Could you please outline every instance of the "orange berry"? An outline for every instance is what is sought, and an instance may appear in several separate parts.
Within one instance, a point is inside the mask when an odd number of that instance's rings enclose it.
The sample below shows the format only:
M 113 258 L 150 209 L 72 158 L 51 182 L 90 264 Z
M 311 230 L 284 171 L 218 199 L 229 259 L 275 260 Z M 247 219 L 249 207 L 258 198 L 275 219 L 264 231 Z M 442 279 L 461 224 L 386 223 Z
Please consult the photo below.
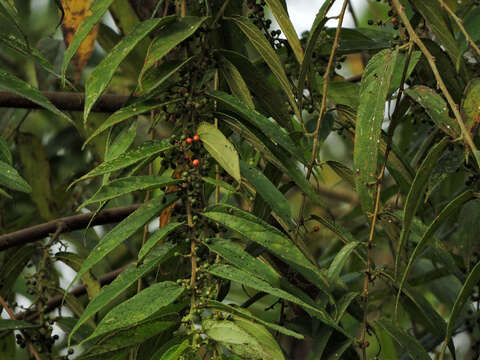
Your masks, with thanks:
M 192 161 L 192 165 L 194 166 L 198 166 L 200 163 L 201 162 L 197 159 L 195 159 Z
M 186 143 L 189 144 L 191 144 L 193 140 L 192 141 L 192 137 L 191 139 L 190 137 L 186 139 Z
M 197 135 L 196 134 L 193 138 L 193 141 L 198 142 L 200 139 L 201 138 Z
M 315 232 L 319 231 L 320 227 L 317 225 L 314 226 L 314 230 Z

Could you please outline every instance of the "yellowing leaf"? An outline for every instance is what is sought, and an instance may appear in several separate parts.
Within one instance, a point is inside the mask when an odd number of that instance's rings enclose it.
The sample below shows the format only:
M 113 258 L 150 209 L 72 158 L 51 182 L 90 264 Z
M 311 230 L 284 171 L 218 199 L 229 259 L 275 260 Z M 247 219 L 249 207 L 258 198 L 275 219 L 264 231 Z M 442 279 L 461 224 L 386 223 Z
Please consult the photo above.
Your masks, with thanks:
M 90 7 L 94 0 L 62 0 L 61 2 L 64 10 L 64 17 L 62 27 L 65 42 L 67 47 L 70 45 L 76 32 L 84 20 L 92 14 Z M 73 58 L 73 63 L 75 70 L 75 82 L 79 81 L 81 77 L 81 72 L 86 65 L 91 55 L 98 32 L 98 25 L 95 25 L 88 35 L 83 40 Z

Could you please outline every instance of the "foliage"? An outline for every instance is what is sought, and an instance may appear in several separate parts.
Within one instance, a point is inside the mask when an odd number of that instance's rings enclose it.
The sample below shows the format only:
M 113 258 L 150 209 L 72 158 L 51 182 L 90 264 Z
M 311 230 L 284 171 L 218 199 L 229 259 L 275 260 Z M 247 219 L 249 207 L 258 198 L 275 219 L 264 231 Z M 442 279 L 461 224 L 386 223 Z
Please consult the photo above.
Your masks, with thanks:
M 369 11 L 359 18 L 346 0 L 324 0 L 309 31 L 297 37 L 284 0 L 241 0 L 49 1 L 43 17 L 30 12 L 31 1 L 0 0 L 0 106 L 8 108 L 8 97 L 24 100 L 21 106 L 2 111 L 0 119 L 0 304 L 5 311 L 0 322 L 0 359 L 236 359 L 431 359 L 477 359 L 480 355 L 479 301 L 480 249 L 477 239 L 480 215 L 479 185 L 480 57 L 480 3 L 472 0 L 394 0 L 364 1 Z M 73 100 L 65 102 L 63 91 L 85 94 L 80 106 Z M 350 12 L 358 24 L 348 29 L 343 23 Z M 454 344 L 453 337 L 463 337 L 469 345 Z M 331 15 L 339 24 L 329 28 Z

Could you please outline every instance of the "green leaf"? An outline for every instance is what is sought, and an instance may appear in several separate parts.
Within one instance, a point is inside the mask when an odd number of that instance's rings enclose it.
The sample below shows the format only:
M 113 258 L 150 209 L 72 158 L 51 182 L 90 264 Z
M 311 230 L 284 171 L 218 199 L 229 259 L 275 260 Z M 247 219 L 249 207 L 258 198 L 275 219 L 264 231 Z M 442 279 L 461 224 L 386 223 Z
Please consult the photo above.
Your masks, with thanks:
M 0 331 L 11 330 L 17 330 L 40 327 L 40 325 L 38 324 L 33 324 L 25 321 L 19 320 L 0 319 Z
M 298 119 L 301 118 L 299 110 L 295 101 L 294 95 L 282 64 L 278 56 L 264 36 L 255 25 L 252 24 L 247 18 L 240 16 L 233 17 L 227 17 L 224 19 L 233 21 L 248 38 L 259 54 L 264 60 L 279 82 L 281 87 L 285 93 Z
M 299 64 L 302 64 L 304 56 L 302 47 L 299 40 L 296 32 L 291 22 L 289 15 L 286 10 L 282 4 L 279 0 L 266 0 L 266 2 L 273 14 L 283 32 L 286 37 Z
M 379 326 L 375 329 L 375 330 L 378 340 L 381 349 L 380 352 L 381 359 L 397 359 L 397 355 L 394 342 L 393 343 L 392 337 L 388 334 L 389 333 Z
M 172 321 L 158 320 L 140 324 L 132 328 L 122 330 L 92 346 L 83 354 L 82 354 L 85 359 L 104 354 L 115 351 L 141 343 L 153 337 L 175 325 L 176 323 Z
M 203 122 L 198 126 L 197 133 L 205 148 L 216 161 L 240 184 L 241 180 L 238 154 L 235 148 L 228 139 L 224 136 L 222 132 L 213 125 L 209 123 Z
M 100 322 L 94 332 L 86 339 L 82 343 L 109 332 L 136 325 L 142 321 L 148 318 L 162 308 L 172 303 L 184 292 L 184 288 L 170 281 L 166 281 L 161 283 L 156 283 L 143 290 L 139 293 L 117 306 L 110 310 Z
M 407 53 L 400 52 L 397 55 L 395 66 L 391 81 L 389 92 L 388 91 L 389 96 L 395 92 L 402 84 L 401 83 L 403 76 L 405 65 L 407 58 Z M 413 51 L 411 55 L 408 63 L 408 67 L 405 73 L 405 79 L 408 79 L 416 66 L 422 55 L 421 51 Z
M 178 360 L 185 350 L 189 348 L 189 344 L 188 340 L 186 340 L 181 343 L 175 345 L 171 347 L 166 351 L 162 354 L 156 355 L 158 354 L 154 354 L 150 360 Z
M 402 251 L 408 235 L 414 216 L 423 199 L 429 178 L 445 148 L 449 144 L 449 139 L 445 137 L 431 149 L 420 166 L 417 172 L 405 202 L 402 224 L 402 228 L 398 244 L 397 251 L 398 256 L 396 257 L 395 266 L 395 279 L 399 274 L 399 268 Z
M 71 337 L 80 327 L 83 324 L 95 314 L 106 306 L 117 297 L 126 290 L 136 281 L 142 277 L 158 265 L 173 255 L 173 251 L 176 247 L 174 244 L 166 242 L 155 248 L 151 251 L 150 255 L 146 257 L 144 262 L 137 266 L 132 264 L 117 276 L 112 283 L 106 286 L 102 287 L 100 293 L 88 303 L 87 307 L 78 320 L 69 335 L 68 342 L 70 345 Z
M 137 26 L 116 45 L 93 71 L 86 81 L 85 92 L 84 123 L 86 122 L 89 114 L 93 106 L 110 82 L 116 70 L 120 64 L 125 58 L 141 40 L 157 27 L 173 21 L 174 16 L 167 16 L 169 17 L 151 19 L 144 21 Z
M 268 322 L 254 315 L 247 310 L 240 307 L 236 307 L 223 303 L 213 300 L 207 300 L 207 306 L 226 312 L 230 313 L 236 317 L 241 317 L 252 321 L 257 322 L 273 330 L 288 336 L 303 340 L 304 336 L 300 334 L 286 328 L 273 323 Z
M 435 124 L 444 132 L 451 137 L 456 138 L 460 136 L 461 132 L 458 124 L 454 119 L 449 116 L 449 109 L 444 99 L 432 89 L 429 88 L 423 85 L 417 85 L 404 91 L 405 93 L 421 105 Z
M 270 266 L 254 257 L 239 246 L 226 239 L 216 238 L 214 239 L 210 239 L 206 244 L 210 250 L 218 254 L 234 266 L 266 281 L 273 286 L 279 286 L 280 282 L 280 277 Z
M 224 58 L 220 64 L 220 68 L 224 77 L 227 82 L 230 89 L 233 95 L 240 99 L 248 108 L 253 109 L 255 108 L 250 91 L 242 76 L 238 70 L 231 62 Z
M 299 103 L 299 108 L 302 109 L 303 97 L 303 93 L 305 86 L 305 82 L 307 78 L 307 74 L 309 73 L 312 59 L 312 55 L 317 44 L 318 38 L 325 25 L 328 20 L 329 19 L 325 16 L 333 4 L 335 0 L 328 0 L 323 3 L 322 7 L 318 11 L 309 33 L 304 57 L 301 63 L 298 80 L 297 91 L 297 96 Z
M 97 0 L 92 3 L 90 10 L 92 14 L 82 22 L 80 26 L 75 33 L 73 38 L 68 48 L 66 49 L 62 63 L 61 73 L 63 81 L 62 87 L 65 85 L 65 76 L 68 65 L 71 60 L 79 48 L 84 39 L 85 39 L 93 28 L 102 18 L 114 0 Z
M 35 252 L 35 248 L 32 246 L 24 246 L 20 247 L 15 247 L 4 252 L 4 257 L 2 260 L 2 267 L 0 267 L 0 281 L 3 285 L 0 289 L 0 295 L 4 298 L 9 298 L 10 293 L 14 291 L 14 285 L 20 275 L 24 269 L 27 263 Z
M 114 159 L 126 152 L 133 142 L 137 134 L 136 127 L 137 123 L 132 121 L 131 120 L 130 124 L 126 123 L 123 124 L 114 130 L 111 131 L 108 137 L 107 145 L 105 150 L 104 161 L 109 161 Z M 102 184 L 107 182 L 109 178 L 107 173 L 104 177 L 104 181 Z
M 348 260 L 349 257 L 352 252 L 360 243 L 358 242 L 351 242 L 347 244 L 336 254 L 334 259 L 330 265 L 328 269 L 327 276 L 330 280 L 334 280 L 338 279 L 342 271 L 343 267 Z
M 148 52 L 145 62 L 139 77 L 139 83 L 141 89 L 142 87 L 143 77 L 146 71 L 159 61 L 180 43 L 195 33 L 195 32 L 207 18 L 205 17 L 200 18 L 200 17 L 187 16 L 170 23 L 166 27 L 159 32 L 151 43 Z
M 79 209 L 84 207 L 89 204 L 108 200 L 140 190 L 149 190 L 177 184 L 183 181 L 181 180 L 163 176 L 152 176 L 146 175 L 144 176 L 133 176 L 116 179 L 103 186 L 88 200 L 78 207 Z
M 469 274 L 458 295 L 456 299 L 447 324 L 447 329 L 444 344 L 442 349 L 442 353 L 444 351 L 447 343 L 452 335 L 459 317 L 463 308 L 469 297 L 473 291 L 475 286 L 479 283 L 480 279 L 480 263 L 477 263 Z
M 281 289 L 275 288 L 263 280 L 259 279 L 244 271 L 233 267 L 229 265 L 217 264 L 208 268 L 207 271 L 213 275 L 233 281 L 237 282 L 245 286 L 252 288 L 256 290 L 265 292 L 272 295 L 299 305 L 308 310 L 311 310 L 314 317 L 326 324 L 343 333 L 345 333 L 324 310 L 312 306 L 295 296 Z
M 248 107 L 238 99 L 230 95 L 220 91 L 209 91 L 207 94 L 225 106 L 231 111 L 240 116 L 240 117 L 259 129 L 279 146 L 287 151 L 296 158 L 304 163 L 306 163 L 299 150 L 294 144 L 286 130 L 281 127 L 274 121 L 268 119 L 255 110 Z
M 164 140 L 165 141 L 148 141 L 133 149 L 109 161 L 104 162 L 88 173 L 75 181 L 68 187 L 71 187 L 76 183 L 85 179 L 101 175 L 125 168 L 136 163 L 151 157 L 174 147 L 169 142 Z
M 35 103 L 48 110 L 54 114 L 68 121 L 73 124 L 73 122 L 70 117 L 58 109 L 37 89 L 28 83 L 10 74 L 5 70 L 0 68 L 0 89 L 12 92 L 29 100 Z
M 221 187 L 228 191 L 229 192 L 233 193 L 237 192 L 237 189 L 226 182 L 221 180 L 217 180 L 212 178 L 206 177 L 202 177 L 202 180 L 207 183 L 212 185 Z
M 0 185 L 6 187 L 10 189 L 27 193 L 31 193 L 32 189 L 28 183 L 23 179 L 13 167 L 4 162 L 0 161 Z
M 262 172 L 255 167 L 249 165 L 240 159 L 240 169 L 242 175 L 255 190 L 270 206 L 275 213 L 284 221 L 290 228 L 292 224 L 292 217 L 289 202 L 285 197 L 271 182 Z
M 356 186 L 358 195 L 363 209 L 365 213 L 369 214 L 373 213 L 374 207 L 374 197 L 376 188 L 379 146 L 381 134 L 381 128 L 384 118 L 385 104 L 392 77 L 398 51 L 384 50 L 374 55 L 370 60 L 363 74 L 360 93 L 360 103 L 357 114 L 354 145 L 354 166 L 356 173 Z
M 458 213 L 462 206 L 474 196 L 473 191 L 466 191 L 447 204 L 435 218 L 425 232 L 415 248 L 412 254 L 409 256 L 408 263 L 404 271 L 403 276 L 400 282 L 396 303 L 398 304 L 400 294 L 407 279 L 410 270 L 417 257 L 433 239 L 435 233 L 448 217 L 455 213 Z
M 355 186 L 355 175 L 353 171 L 348 167 L 340 162 L 331 160 L 327 161 L 326 160 L 326 164 L 341 178 L 354 188 Z
M 111 127 L 124 121 L 130 118 L 158 108 L 178 101 L 179 100 L 170 101 L 161 103 L 157 100 L 147 100 L 143 101 L 138 101 L 133 104 L 129 105 L 118 110 L 105 120 L 89 137 L 83 145 L 82 149 L 94 138 L 104 131 Z
M 462 101 L 461 110 L 463 121 L 464 119 L 465 126 L 472 136 L 475 134 L 477 128 L 480 121 L 480 78 L 473 78 L 468 84 L 465 90 L 465 95 Z
M 1 135 L 0 137 L 0 161 L 8 164 L 9 165 L 13 165 L 13 161 L 12 156 L 7 143 L 3 137 Z
M 418 341 L 413 337 L 397 327 L 396 324 L 389 320 L 383 319 L 375 322 L 377 326 L 381 327 L 383 329 L 399 344 L 408 352 L 413 359 L 418 360 L 430 360 L 431 358 Z
M 19 32 L 25 39 L 25 41 L 27 41 L 27 37 L 22 29 L 21 22 L 18 11 L 15 6 L 14 2 L 7 0 L 0 0 L 0 14 L 3 14 L 16 28 Z
M 101 240 L 90 253 L 86 260 L 85 260 L 72 283 L 69 287 L 81 276 L 88 271 L 108 254 L 124 241 L 135 233 L 139 229 L 145 225 L 152 217 L 159 214 L 174 201 L 176 200 L 176 195 L 167 195 L 154 198 L 143 205 L 117 225 L 101 239 Z
M 155 247 L 158 243 L 169 235 L 172 231 L 185 224 L 182 222 L 171 222 L 164 227 L 157 230 L 152 234 L 149 237 L 138 253 L 138 258 L 137 262 L 140 264 L 147 254 L 149 254 L 153 247 Z

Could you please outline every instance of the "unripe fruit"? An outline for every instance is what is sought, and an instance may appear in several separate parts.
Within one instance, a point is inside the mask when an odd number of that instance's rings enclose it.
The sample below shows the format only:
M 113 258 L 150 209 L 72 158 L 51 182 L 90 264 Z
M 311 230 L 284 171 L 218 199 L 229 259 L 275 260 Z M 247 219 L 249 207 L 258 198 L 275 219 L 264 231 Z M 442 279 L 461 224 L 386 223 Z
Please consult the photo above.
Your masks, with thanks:
M 192 165 L 194 166 L 198 166 L 200 163 L 201 162 L 197 159 L 195 159 L 192 161 Z

